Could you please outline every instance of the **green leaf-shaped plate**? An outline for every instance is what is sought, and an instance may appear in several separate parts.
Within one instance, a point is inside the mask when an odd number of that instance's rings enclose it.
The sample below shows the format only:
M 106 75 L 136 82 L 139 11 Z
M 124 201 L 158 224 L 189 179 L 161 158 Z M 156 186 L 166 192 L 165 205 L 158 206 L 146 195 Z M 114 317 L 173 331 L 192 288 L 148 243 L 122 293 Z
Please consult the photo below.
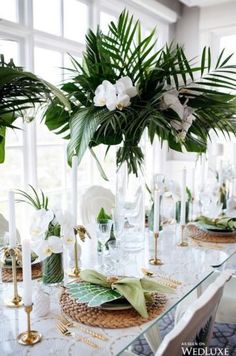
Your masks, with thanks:
M 88 303 L 88 306 L 92 307 L 96 307 L 100 306 L 105 303 L 109 302 L 122 298 L 122 297 L 120 293 L 109 288 L 102 287 L 102 286 L 89 283 L 85 282 L 81 282 L 77 283 L 69 283 L 67 286 L 68 291 L 71 296 L 77 301 L 83 303 Z

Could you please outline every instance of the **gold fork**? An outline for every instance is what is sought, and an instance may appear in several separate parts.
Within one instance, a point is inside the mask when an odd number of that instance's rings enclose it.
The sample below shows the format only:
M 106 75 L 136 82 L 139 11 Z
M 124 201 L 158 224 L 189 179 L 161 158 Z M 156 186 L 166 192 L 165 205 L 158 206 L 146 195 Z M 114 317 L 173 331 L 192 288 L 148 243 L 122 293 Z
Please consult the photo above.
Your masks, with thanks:
M 66 318 L 65 316 L 61 315 L 57 318 L 67 327 L 71 327 L 75 326 L 82 332 L 87 333 L 87 334 L 92 336 L 98 339 L 103 341 L 107 341 L 109 340 L 108 337 L 105 336 L 101 334 L 91 330 L 82 326 L 77 323 L 76 324 Z
M 57 324 L 57 329 L 65 336 L 71 336 L 75 338 L 75 339 L 84 343 L 94 348 L 95 349 L 99 349 L 100 347 L 89 339 L 85 337 L 78 335 L 72 332 L 60 321 L 58 321 Z

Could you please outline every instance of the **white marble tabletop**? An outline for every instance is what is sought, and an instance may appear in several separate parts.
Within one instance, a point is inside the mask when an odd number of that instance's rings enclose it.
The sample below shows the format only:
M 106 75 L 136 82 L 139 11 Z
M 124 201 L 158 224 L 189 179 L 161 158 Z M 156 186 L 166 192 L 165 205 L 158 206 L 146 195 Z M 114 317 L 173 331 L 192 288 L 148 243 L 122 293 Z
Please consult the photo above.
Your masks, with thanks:
M 89 338 L 101 348 L 94 350 L 89 346 L 77 341 L 72 337 L 68 336 L 64 336 L 57 331 L 56 326 L 56 317 L 60 314 L 59 299 L 60 287 L 54 287 L 49 288 L 51 295 L 51 309 L 49 314 L 45 317 L 39 318 L 32 312 L 32 328 L 42 333 L 43 337 L 41 342 L 31 347 L 19 345 L 16 340 L 17 335 L 26 329 L 26 316 L 23 308 L 15 309 L 7 308 L 4 304 L 4 299 L 13 295 L 12 285 L 4 283 L 0 289 L 0 356 L 15 355 L 31 355 L 42 356 L 53 355 L 68 356 L 117 355 L 139 335 L 152 324 L 163 316 L 164 312 L 156 319 L 140 326 L 121 329 L 112 329 L 90 328 L 108 336 L 109 341 L 101 341 L 93 337 Z M 158 240 L 158 256 L 165 263 L 161 266 L 151 266 L 148 261 L 153 254 L 153 241 L 151 236 L 147 235 L 145 249 L 139 252 L 131 253 L 124 251 L 123 259 L 119 273 L 123 275 L 141 276 L 141 268 L 144 267 L 157 272 L 163 273 L 182 282 L 174 295 L 168 295 L 168 301 L 166 307 L 166 312 L 176 305 L 180 300 L 211 274 L 213 270 L 212 266 L 222 264 L 236 249 L 236 244 L 220 244 L 217 246 L 207 247 L 190 245 L 187 247 L 177 247 L 176 243 L 179 237 L 171 230 L 163 232 Z M 85 242 L 83 246 L 82 265 L 83 268 L 93 268 L 96 264 L 96 240 L 92 239 Z M 88 336 L 80 331 L 75 329 L 77 333 L 84 336 Z M 19 292 L 22 293 L 21 288 L 21 284 L 19 282 Z

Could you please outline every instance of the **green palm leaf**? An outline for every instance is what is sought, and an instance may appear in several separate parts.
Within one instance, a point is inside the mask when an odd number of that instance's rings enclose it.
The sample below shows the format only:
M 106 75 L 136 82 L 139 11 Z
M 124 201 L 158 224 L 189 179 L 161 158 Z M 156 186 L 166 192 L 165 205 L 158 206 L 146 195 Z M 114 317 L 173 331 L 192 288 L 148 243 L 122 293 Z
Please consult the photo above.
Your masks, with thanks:
M 96 307 L 100 306 L 105 303 L 113 301 L 121 298 L 123 296 L 117 291 L 113 290 L 110 288 L 106 288 L 99 285 L 84 282 L 82 283 L 71 283 L 67 285 L 67 289 L 70 295 L 76 300 L 80 303 L 88 303 L 88 306 L 92 307 Z

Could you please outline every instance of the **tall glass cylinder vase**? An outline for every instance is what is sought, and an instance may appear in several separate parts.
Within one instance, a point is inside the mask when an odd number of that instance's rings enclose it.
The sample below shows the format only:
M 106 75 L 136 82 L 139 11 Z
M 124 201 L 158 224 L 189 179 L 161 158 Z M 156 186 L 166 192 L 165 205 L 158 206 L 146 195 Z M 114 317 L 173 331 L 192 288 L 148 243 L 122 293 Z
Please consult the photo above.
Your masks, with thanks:
M 123 229 L 119 227 L 119 231 L 123 231 L 121 238 L 123 247 L 127 250 L 132 251 L 137 251 L 144 248 L 145 228 L 145 215 L 144 192 L 145 185 L 143 173 L 139 167 L 137 175 L 132 173 L 128 174 L 127 162 L 123 162 L 117 170 L 116 187 L 116 207 L 115 211 L 116 217 L 116 221 L 123 225 Z

